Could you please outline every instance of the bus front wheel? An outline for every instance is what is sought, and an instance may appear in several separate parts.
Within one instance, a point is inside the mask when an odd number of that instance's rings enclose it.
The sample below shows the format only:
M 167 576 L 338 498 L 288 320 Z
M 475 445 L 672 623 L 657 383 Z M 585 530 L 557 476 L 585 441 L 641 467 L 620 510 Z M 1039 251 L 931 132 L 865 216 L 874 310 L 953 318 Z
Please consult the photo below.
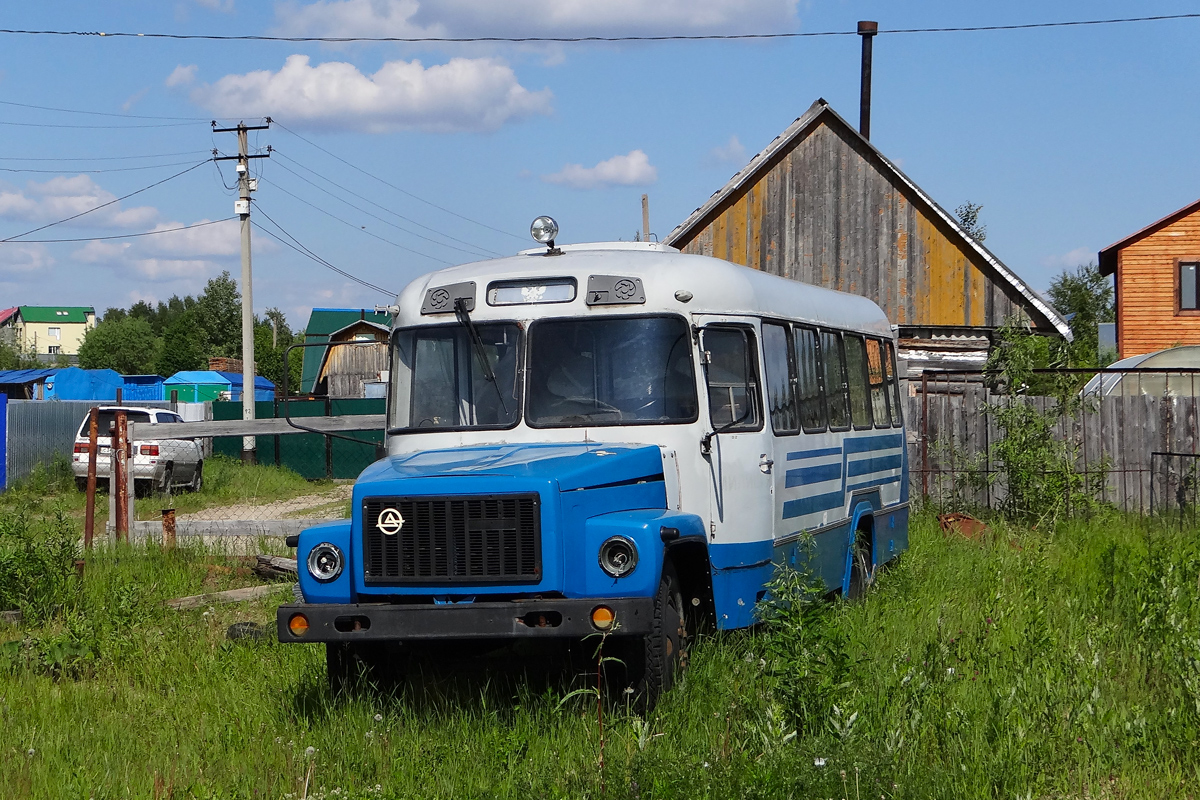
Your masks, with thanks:
M 655 600 L 651 632 L 643 637 L 630 650 L 632 664 L 627 664 L 627 674 L 637 695 L 640 707 L 646 711 L 652 710 L 662 695 L 674 685 L 676 674 L 686 668 L 690 641 L 684 604 L 679 579 L 669 560 L 664 566 Z

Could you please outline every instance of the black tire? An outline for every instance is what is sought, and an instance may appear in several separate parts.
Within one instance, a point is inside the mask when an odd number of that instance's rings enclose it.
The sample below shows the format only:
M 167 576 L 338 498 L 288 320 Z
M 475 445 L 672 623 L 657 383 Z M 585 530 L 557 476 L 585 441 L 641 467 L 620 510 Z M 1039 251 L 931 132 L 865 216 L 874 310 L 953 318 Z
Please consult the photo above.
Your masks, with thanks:
M 678 673 L 686 669 L 690 642 L 684 603 L 679 580 L 672 564 L 668 561 L 664 566 L 655 598 L 651 632 L 639 640 L 632 640 L 622 649 L 625 659 L 625 673 L 628 684 L 636 691 L 638 708 L 645 713 L 651 712 L 662 696 L 674 686 Z
M 88 483 L 87 478 L 75 477 L 75 483 L 77 488 L 79 492 L 86 492 Z
M 173 475 L 174 465 L 172 461 L 165 465 L 162 477 L 155 488 L 162 494 L 169 494 L 173 483 Z
M 846 596 L 848 600 L 857 600 L 864 597 L 872 583 L 874 575 L 870 565 L 871 557 L 867 531 L 860 530 L 856 538 L 852 555 L 850 581 Z
M 203 484 L 203 460 L 200 460 L 196 463 L 194 473 L 188 489 L 193 493 L 197 493 L 201 491 Z

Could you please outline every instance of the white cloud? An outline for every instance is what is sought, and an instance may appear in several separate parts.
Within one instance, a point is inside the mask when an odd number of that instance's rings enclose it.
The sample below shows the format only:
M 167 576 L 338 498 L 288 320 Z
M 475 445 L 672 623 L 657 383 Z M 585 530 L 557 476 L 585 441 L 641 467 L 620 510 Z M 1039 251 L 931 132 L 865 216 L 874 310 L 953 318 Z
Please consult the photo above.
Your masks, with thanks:
M 226 13 L 232 12 L 234 7 L 234 0 L 194 0 L 197 4 L 209 9 Z
M 280 32 L 290 34 L 318 34 L 328 36 L 525 36 L 757 32 L 789 30 L 795 28 L 797 0 L 567 0 L 336 0 L 320 0 L 312 3 L 282 2 L 275 7 Z
M 610 186 L 642 186 L 654 183 L 657 179 L 657 170 L 649 161 L 647 154 L 639 148 L 625 155 L 618 155 L 600 162 L 593 167 L 584 167 L 580 164 L 568 164 L 559 172 L 542 176 L 542 181 L 586 189 Z
M 1097 256 L 1097 251 L 1086 247 L 1080 247 L 1062 254 L 1048 256 L 1042 259 L 1042 265 L 1047 268 L 1060 270 L 1071 269 L 1083 264 L 1095 263 Z
M 193 282 L 218 274 L 223 267 L 220 260 L 228 260 L 240 253 L 240 235 L 237 221 L 229 220 L 220 223 L 144 237 L 128 241 L 90 241 L 70 254 L 75 262 L 107 267 L 119 273 L 154 281 L 189 279 Z M 152 228 L 159 231 L 183 227 L 181 222 L 163 222 Z M 263 242 L 259 249 L 273 249 L 271 242 Z M 200 220 L 196 226 L 209 220 Z
M 520 85 L 512 69 L 501 60 L 488 58 L 454 58 L 445 64 L 425 67 L 418 61 L 389 61 L 372 75 L 364 75 L 353 64 L 331 61 L 311 67 L 307 55 L 291 55 L 277 73 L 266 70 L 225 76 L 213 84 L 193 89 L 192 100 L 223 117 L 273 115 L 290 122 L 328 129 L 351 129 L 377 133 L 413 129 L 436 132 L 495 130 L 508 121 L 551 111 L 551 92 L 547 89 L 533 92 Z
M 121 106 L 122 110 L 128 112 L 150 91 L 148 87 L 141 90 L 128 98 Z
M 24 244 L 17 242 L 0 244 L 0 274 L 9 274 L 33 272 L 48 268 L 55 262 L 45 246 L 40 244 Z
M 178 65 L 166 79 L 164 84 L 168 87 L 172 87 L 190 84 L 194 81 L 198 67 L 195 63 L 190 65 Z
M 103 189 L 88 176 L 83 174 L 73 177 L 59 176 L 41 183 L 31 181 L 22 189 L 0 186 L 0 217 L 35 223 L 49 222 L 79 214 L 116 199 L 116 195 Z M 120 203 L 114 203 L 70 222 L 71 226 L 132 228 L 150 226 L 159 215 L 154 207 L 144 206 L 123 209 Z
M 747 156 L 745 148 L 740 142 L 736 135 L 732 135 L 726 144 L 714 148 L 710 150 L 705 160 L 707 164 L 713 165 L 718 164 L 729 164 L 744 165 L 747 161 Z

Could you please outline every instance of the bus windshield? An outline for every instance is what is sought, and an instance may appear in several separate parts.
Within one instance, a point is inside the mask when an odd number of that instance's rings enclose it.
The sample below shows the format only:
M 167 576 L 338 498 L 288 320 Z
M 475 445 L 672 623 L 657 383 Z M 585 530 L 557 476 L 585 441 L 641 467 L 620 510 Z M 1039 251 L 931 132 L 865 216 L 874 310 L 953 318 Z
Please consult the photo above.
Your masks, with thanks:
M 571 319 L 546 319 L 531 325 L 526 422 L 532 427 L 560 427 L 694 422 L 698 410 L 688 324 L 681 317 L 655 317 Z
M 473 345 L 469 330 L 461 325 L 401 329 L 394 333 L 391 419 L 388 430 L 503 428 L 514 426 L 520 417 L 519 353 L 520 331 L 514 323 L 484 323 L 476 326 L 482 348 Z M 486 358 L 488 369 L 480 362 Z

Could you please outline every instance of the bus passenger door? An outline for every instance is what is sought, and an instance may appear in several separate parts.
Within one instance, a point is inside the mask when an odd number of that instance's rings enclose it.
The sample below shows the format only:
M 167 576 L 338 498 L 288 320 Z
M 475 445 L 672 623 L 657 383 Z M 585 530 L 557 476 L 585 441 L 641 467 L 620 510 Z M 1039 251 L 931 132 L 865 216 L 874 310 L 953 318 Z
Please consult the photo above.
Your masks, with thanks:
M 770 575 L 773 541 L 774 486 L 773 439 L 764 419 L 756 326 L 750 321 L 724 317 L 696 320 L 701 327 L 700 344 L 707 399 L 708 429 L 700 445 L 710 476 L 709 550 L 714 573 L 714 592 L 726 596 L 717 598 L 719 627 L 738 627 L 752 622 L 753 607 Z

